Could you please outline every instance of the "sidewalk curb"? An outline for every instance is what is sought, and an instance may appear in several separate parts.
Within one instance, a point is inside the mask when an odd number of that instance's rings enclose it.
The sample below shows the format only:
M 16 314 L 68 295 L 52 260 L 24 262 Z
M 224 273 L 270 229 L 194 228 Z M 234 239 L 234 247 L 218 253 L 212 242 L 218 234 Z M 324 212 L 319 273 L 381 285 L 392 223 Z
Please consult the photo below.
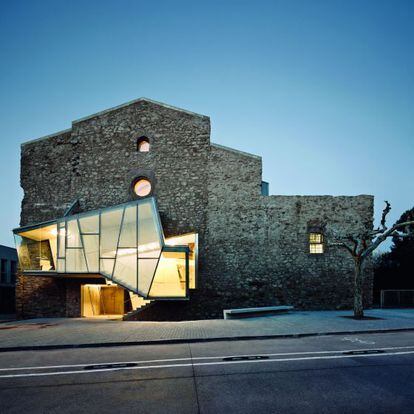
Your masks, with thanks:
M 70 349 L 93 348 L 118 347 L 150 345 L 164 345 L 173 344 L 192 343 L 215 342 L 233 341 L 254 340 L 279 339 L 298 338 L 318 336 L 325 336 L 359 334 L 390 333 L 410 331 L 414 331 L 414 328 L 400 328 L 382 329 L 360 330 L 328 332 L 308 333 L 285 334 L 263 335 L 252 335 L 221 337 L 198 338 L 178 339 L 164 339 L 144 341 L 113 342 L 97 343 L 70 344 L 54 345 L 17 346 L 15 347 L 0 347 L 0 353 L 8 352 L 33 351 Z

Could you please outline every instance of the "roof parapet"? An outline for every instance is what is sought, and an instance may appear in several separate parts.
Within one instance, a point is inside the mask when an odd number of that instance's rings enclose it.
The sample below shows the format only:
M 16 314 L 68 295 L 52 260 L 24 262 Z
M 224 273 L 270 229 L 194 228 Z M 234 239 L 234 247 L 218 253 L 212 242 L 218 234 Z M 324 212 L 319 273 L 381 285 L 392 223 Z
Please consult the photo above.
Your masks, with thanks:
M 48 135 L 37 138 L 23 142 L 22 144 L 21 142 L 21 146 L 35 142 L 44 140 L 55 137 L 61 135 L 65 133 L 68 133 L 72 131 L 72 128 L 67 128 L 69 129 L 62 130 Z
M 211 143 L 211 146 L 228 151 L 236 154 L 253 158 L 261 160 L 262 158 L 261 156 L 254 154 L 249 153 L 235 149 L 225 146 L 214 143 Z
M 143 97 L 124 103 L 114 107 L 109 108 L 99 112 L 80 118 L 76 120 L 72 121 L 72 125 L 78 123 L 82 122 L 89 119 L 100 116 L 119 109 L 123 108 L 142 101 L 148 102 L 157 105 L 170 109 L 188 114 L 194 116 L 204 118 L 208 118 L 208 116 L 189 111 L 184 109 L 160 102 L 148 98 Z
M 106 114 L 111 112 L 128 106 L 142 101 L 148 102 L 157 105 L 173 110 L 184 113 L 201 118 L 210 118 L 206 115 L 203 115 L 180 108 L 144 97 L 140 97 L 140 98 L 118 105 L 90 115 L 72 121 L 72 125 Z M 22 143 L 21 146 L 31 143 L 44 140 L 55 137 L 64 133 L 70 132 L 73 129 L 71 128 L 56 132 L 52 134 L 29 140 Z

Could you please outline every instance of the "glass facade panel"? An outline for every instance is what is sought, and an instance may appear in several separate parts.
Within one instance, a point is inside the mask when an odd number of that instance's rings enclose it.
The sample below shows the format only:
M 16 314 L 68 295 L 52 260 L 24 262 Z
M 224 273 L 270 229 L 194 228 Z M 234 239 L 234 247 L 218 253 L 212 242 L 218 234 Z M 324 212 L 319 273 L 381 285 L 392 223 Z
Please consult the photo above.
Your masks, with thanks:
M 90 235 L 86 234 L 82 236 L 84 247 L 87 263 L 88 268 L 89 272 L 93 273 L 94 272 L 99 273 L 99 235 Z
M 152 280 L 153 280 L 155 270 L 157 266 L 158 259 L 138 259 L 138 292 L 142 295 L 146 297 L 148 295 Z
M 141 259 L 142 257 L 151 258 L 158 258 L 161 250 L 161 244 L 162 236 L 158 221 L 158 212 L 157 212 L 154 204 L 150 198 L 141 202 L 138 206 L 138 255 Z
M 21 270 L 31 272 L 52 272 L 61 274 L 80 273 L 98 273 L 122 286 L 147 298 L 150 290 L 152 298 L 184 298 L 188 287 L 194 288 L 196 283 L 198 244 L 197 234 L 189 234 L 173 237 L 165 241 L 154 198 L 147 198 L 122 205 L 92 212 L 64 217 L 54 222 L 14 230 Z M 187 246 L 189 253 L 182 248 Z
M 118 208 L 106 212 L 102 212 L 101 217 L 101 229 L 100 252 L 100 256 L 107 258 L 115 258 L 121 224 L 123 213 L 124 208 Z
M 135 247 L 136 251 L 137 239 L 137 206 L 132 206 L 130 207 L 126 207 L 125 210 L 123 222 L 119 242 L 119 247 L 123 247 L 128 248 Z
M 58 241 L 59 249 L 58 256 L 62 258 L 65 257 L 66 243 L 66 237 L 65 222 L 62 222 L 58 224 L 59 231 L 58 232 Z
M 15 237 L 20 264 L 22 270 L 47 271 L 54 271 L 57 257 L 57 227 L 55 223 L 47 226 L 21 232 Z
M 66 272 L 65 271 L 65 259 L 59 259 L 61 258 L 57 259 L 57 272 L 62 273 Z
M 77 218 L 73 219 L 71 219 L 67 221 L 67 247 L 70 247 L 81 248 L 82 246 L 79 230 Z
M 83 273 L 87 273 L 88 271 L 86 263 L 83 249 L 72 248 L 66 250 L 66 272 Z
M 113 280 L 130 289 L 136 291 L 137 287 L 137 249 L 127 248 L 118 249 L 114 272 L 113 276 Z
M 112 279 L 112 277 L 114 266 L 115 260 L 113 259 L 101 259 L 100 262 L 100 273 Z
M 149 297 L 186 297 L 186 252 L 168 252 L 164 251 L 161 255 L 156 271 L 149 294 Z
M 99 214 L 95 214 L 95 215 L 84 216 L 79 218 L 80 229 L 82 233 L 99 233 Z
M 165 244 L 168 246 L 188 246 L 190 251 L 189 252 L 189 289 L 196 289 L 196 276 L 198 271 L 197 267 L 198 263 L 198 233 L 189 233 L 184 235 L 171 237 L 165 240 Z

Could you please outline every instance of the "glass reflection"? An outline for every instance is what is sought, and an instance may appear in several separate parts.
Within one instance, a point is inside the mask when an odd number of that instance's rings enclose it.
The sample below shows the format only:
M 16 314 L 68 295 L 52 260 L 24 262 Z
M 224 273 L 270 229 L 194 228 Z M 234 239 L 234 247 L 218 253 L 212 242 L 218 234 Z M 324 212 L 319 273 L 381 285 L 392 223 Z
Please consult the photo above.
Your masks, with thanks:
M 186 252 L 177 252 L 163 251 L 159 261 L 149 294 L 150 297 L 182 297 L 186 296 Z
M 196 287 L 197 262 L 198 256 L 198 233 L 188 233 L 188 234 L 166 238 L 165 243 L 168 246 L 189 246 L 189 289 L 195 289 Z
M 20 266 L 22 270 L 47 271 L 51 271 L 55 270 L 57 255 L 57 227 L 55 223 L 47 226 L 21 232 L 15 236 L 16 246 L 18 254 Z
M 32 228 L 15 229 L 15 237 L 21 269 L 25 271 L 87 274 L 100 274 L 127 289 L 145 297 L 186 297 L 188 287 L 194 288 L 196 283 L 198 244 L 197 234 L 194 233 L 173 237 L 165 241 L 156 204 L 152 197 L 111 208 L 64 217 L 55 222 Z M 184 247 L 188 247 L 188 252 L 184 251 Z

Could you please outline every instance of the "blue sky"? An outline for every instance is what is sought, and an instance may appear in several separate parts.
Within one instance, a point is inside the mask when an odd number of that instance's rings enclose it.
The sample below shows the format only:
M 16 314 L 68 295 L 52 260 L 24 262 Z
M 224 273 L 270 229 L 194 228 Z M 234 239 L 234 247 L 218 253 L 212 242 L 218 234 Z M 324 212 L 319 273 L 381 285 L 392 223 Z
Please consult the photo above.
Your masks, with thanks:
M 393 207 L 390 221 L 396 220 L 403 211 L 414 206 L 414 2 L 393 0 L 299 1 L 128 1 L 124 0 L 16 1 L 0 0 L 0 244 L 12 245 L 11 228 L 18 226 L 22 192 L 19 186 L 19 161 L 20 143 L 70 127 L 73 120 L 142 96 L 211 116 L 212 142 L 263 155 L 264 179 L 270 182 L 270 194 L 327 194 L 340 195 L 373 194 L 376 198 L 376 221 L 380 215 L 383 200 L 388 199 Z

